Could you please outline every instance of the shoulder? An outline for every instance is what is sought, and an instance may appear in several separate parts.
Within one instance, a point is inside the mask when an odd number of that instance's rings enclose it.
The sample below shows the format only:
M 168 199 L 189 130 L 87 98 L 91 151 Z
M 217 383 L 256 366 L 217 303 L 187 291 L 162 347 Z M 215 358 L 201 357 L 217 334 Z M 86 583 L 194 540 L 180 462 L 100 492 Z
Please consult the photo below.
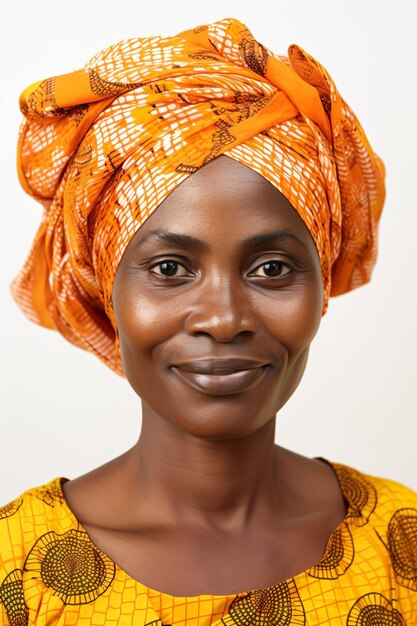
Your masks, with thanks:
M 407 485 L 393 479 L 363 473 L 363 475 L 374 487 L 379 497 L 379 501 L 380 507 L 384 506 L 387 511 L 400 510 L 398 509 L 409 508 L 417 509 L 417 492 Z
M 27 555 L 40 536 L 48 532 L 57 530 L 62 513 L 63 500 L 61 486 L 61 477 L 56 477 L 46 484 L 29 488 L 10 502 L 0 506 L 0 586 L 8 574 L 14 570 L 22 569 Z
M 390 523 L 394 516 L 411 515 L 417 517 L 417 492 L 410 487 L 396 480 L 366 472 L 341 463 L 331 462 L 336 473 L 344 496 L 349 506 L 349 517 L 357 517 L 359 526 L 370 520 L 374 523 L 385 525 Z
M 395 560 L 397 551 L 401 552 L 404 558 L 408 556 L 411 561 L 415 563 L 414 572 L 417 581 L 417 492 L 410 487 L 396 480 L 362 472 L 357 472 L 364 486 L 364 493 L 368 505 L 369 521 Z
M 410 487 L 396 480 L 364 472 L 348 466 L 335 463 L 334 468 L 338 475 L 344 495 L 349 505 L 347 518 L 352 526 L 360 527 L 361 535 L 364 539 L 363 546 L 368 542 L 378 545 L 389 555 L 391 565 L 394 571 L 397 582 L 409 590 L 417 591 L 417 492 Z M 376 544 L 373 538 L 377 538 Z
M 380 516 L 387 518 L 398 510 L 408 508 L 417 509 L 417 492 L 407 485 L 391 478 L 384 477 L 363 471 L 340 463 L 334 463 L 333 465 L 341 483 L 342 488 L 348 497 L 358 508 L 363 508 L 367 503 L 368 507 L 373 506 Z
M 45 484 L 31 488 L 22 493 L 12 501 L 0 507 L 0 625 L 45 623 L 46 614 L 48 624 L 68 623 L 64 615 L 67 605 L 84 604 L 99 596 L 108 588 L 114 577 L 115 564 L 95 547 L 67 505 L 61 483 L 69 479 L 58 477 Z M 76 622 L 77 616 L 71 613 Z M 86 575 L 89 580 L 86 587 Z

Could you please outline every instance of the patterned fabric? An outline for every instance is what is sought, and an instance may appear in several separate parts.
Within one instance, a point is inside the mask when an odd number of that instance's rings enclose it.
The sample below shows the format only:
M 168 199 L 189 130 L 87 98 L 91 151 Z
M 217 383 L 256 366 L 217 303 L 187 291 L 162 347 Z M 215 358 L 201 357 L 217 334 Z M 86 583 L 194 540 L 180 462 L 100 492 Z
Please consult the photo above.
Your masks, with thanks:
M 0 508 L 0 623 L 5 626 L 26 625 L 70 626 L 74 624 L 133 626 L 345 626 L 414 626 L 417 622 L 417 493 L 395 481 L 368 475 L 348 466 L 322 459 L 333 467 L 348 506 L 346 516 L 329 538 L 321 561 L 300 574 L 265 589 L 255 589 L 232 595 L 203 595 L 188 597 L 171 596 L 153 589 L 133 579 L 95 545 L 66 503 L 61 484 L 69 479 L 59 476 L 47 484 L 27 490 L 13 501 Z
M 329 296 L 341 294 L 369 282 L 377 253 L 377 226 L 385 199 L 385 165 L 372 148 L 357 118 L 340 94 L 325 67 L 295 43 L 288 48 L 288 56 L 277 55 L 255 39 L 249 29 L 237 19 L 228 18 L 167 37 L 156 36 L 126 39 L 98 53 L 80 70 L 38 81 L 25 89 L 19 100 L 24 118 L 19 132 L 18 169 L 21 186 L 43 205 L 43 218 L 24 265 L 11 284 L 11 294 L 29 320 L 60 332 L 70 342 L 93 353 L 119 375 L 124 376 L 111 295 L 115 272 L 125 249 L 139 228 L 171 191 L 195 171 L 222 153 L 257 171 L 281 191 L 304 220 L 316 244 L 321 264 L 324 287 L 323 315 L 327 309 Z

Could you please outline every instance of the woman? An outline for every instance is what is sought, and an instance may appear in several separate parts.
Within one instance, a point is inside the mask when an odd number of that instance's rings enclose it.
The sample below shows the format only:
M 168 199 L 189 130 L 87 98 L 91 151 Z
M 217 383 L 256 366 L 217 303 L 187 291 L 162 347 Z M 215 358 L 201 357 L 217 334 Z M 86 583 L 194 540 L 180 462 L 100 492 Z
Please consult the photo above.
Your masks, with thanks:
M 34 83 L 21 94 L 21 108 L 25 116 L 19 139 L 19 174 L 24 189 L 43 203 L 45 215 L 23 269 L 11 284 L 13 297 L 30 320 L 61 332 L 70 342 L 93 353 L 130 383 L 142 402 L 142 430 L 138 442 L 123 455 L 75 480 L 60 477 L 28 490 L 0 510 L 0 594 L 3 624 L 98 624 L 286 624 L 415 624 L 417 612 L 417 494 L 405 486 L 322 458 L 309 459 L 274 443 L 276 414 L 295 391 L 303 375 L 311 345 L 330 298 L 368 282 L 376 259 L 377 227 L 385 196 L 385 168 L 328 73 L 312 56 L 293 44 L 284 58 L 269 51 L 237 19 L 229 18 L 167 37 L 126 40 L 99 53 L 80 71 Z

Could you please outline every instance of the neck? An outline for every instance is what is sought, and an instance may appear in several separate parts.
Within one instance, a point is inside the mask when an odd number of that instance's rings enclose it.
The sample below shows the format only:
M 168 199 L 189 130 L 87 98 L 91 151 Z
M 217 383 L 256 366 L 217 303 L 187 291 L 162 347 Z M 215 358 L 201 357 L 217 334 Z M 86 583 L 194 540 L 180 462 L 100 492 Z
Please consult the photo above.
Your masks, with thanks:
M 143 405 L 142 430 L 137 443 L 127 454 L 129 466 L 129 475 L 140 503 L 162 519 L 170 520 L 175 524 L 183 523 L 200 525 L 242 528 L 250 524 L 256 512 L 265 511 L 265 506 L 273 510 L 278 494 L 278 467 L 279 449 L 274 442 L 275 434 L 275 415 L 254 433 L 243 437 L 219 440 L 205 439 L 191 435 L 170 424 L 152 411 L 149 406 Z

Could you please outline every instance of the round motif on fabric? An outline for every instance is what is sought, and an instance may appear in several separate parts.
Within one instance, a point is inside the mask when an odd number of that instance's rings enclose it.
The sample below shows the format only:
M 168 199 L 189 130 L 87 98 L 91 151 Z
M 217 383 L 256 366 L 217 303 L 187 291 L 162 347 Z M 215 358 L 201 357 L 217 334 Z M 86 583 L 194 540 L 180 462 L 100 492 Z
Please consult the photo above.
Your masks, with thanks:
M 90 69 L 88 73 L 89 74 L 90 88 L 93 94 L 98 94 L 104 96 L 117 96 L 124 92 L 141 86 L 141 83 L 132 83 L 114 82 L 103 79 L 96 71 Z
M 11 502 L 1 507 L 0 508 L 0 520 L 6 518 L 13 516 L 19 509 L 22 505 L 23 499 L 22 497 L 18 497 L 18 498 Z
M 56 479 L 49 484 L 43 489 L 36 494 L 36 498 L 45 504 L 52 507 L 57 503 L 64 504 L 64 499 L 62 490 L 60 482 L 60 479 Z
M 267 69 L 268 59 L 268 53 L 265 47 L 255 39 L 248 29 L 246 32 L 246 36 L 244 36 L 239 44 L 239 48 L 247 66 L 253 71 L 260 75 L 265 77 Z
M 351 565 L 354 559 L 354 544 L 350 529 L 345 522 L 341 527 L 336 529 L 329 538 L 326 548 L 325 554 L 318 564 L 312 567 L 307 570 L 308 575 L 316 578 L 325 579 L 335 579 L 344 574 Z
M 22 112 L 26 115 L 30 115 L 30 111 L 32 110 L 36 111 L 37 116 L 45 118 L 50 118 L 64 116 L 66 111 L 65 108 L 59 107 L 57 104 L 55 96 L 56 88 L 56 77 L 49 77 L 51 78 L 44 79 L 33 92 L 29 96 L 27 105 L 23 104 L 21 108 Z
M 388 549 L 391 559 L 397 582 L 406 588 L 417 591 L 417 562 L 416 558 L 417 550 L 417 509 L 411 508 L 404 508 L 395 512 L 388 525 Z
M 3 604 L 6 610 L 9 626 L 26 626 L 28 623 L 29 611 L 25 603 L 24 596 L 22 574 L 22 569 L 15 569 L 10 572 L 2 582 L 0 586 L 0 600 Z
M 294 580 L 292 579 L 288 582 L 283 582 L 265 589 L 251 591 L 243 597 L 238 597 L 231 603 L 228 613 L 221 620 L 225 626 L 272 626 L 278 624 L 282 626 L 305 626 L 305 611 Z
M 38 539 L 27 556 L 25 563 L 24 570 L 38 573 L 44 584 L 52 589 L 54 593 L 66 604 L 83 604 L 92 602 L 107 590 L 115 576 L 115 565 L 112 560 L 99 550 L 91 541 L 87 533 L 82 531 L 72 529 L 61 535 L 52 531 L 45 534 Z
M 348 468 L 334 463 L 335 470 L 338 476 L 343 494 L 349 505 L 347 517 L 358 526 L 362 526 L 368 523 L 370 517 L 376 508 L 377 500 L 377 493 L 375 488 L 372 483 L 365 478 L 362 474 L 352 468 Z
M 356 601 L 349 612 L 346 624 L 348 626 L 407 626 L 403 616 L 386 597 L 378 593 L 371 593 L 363 596 Z

